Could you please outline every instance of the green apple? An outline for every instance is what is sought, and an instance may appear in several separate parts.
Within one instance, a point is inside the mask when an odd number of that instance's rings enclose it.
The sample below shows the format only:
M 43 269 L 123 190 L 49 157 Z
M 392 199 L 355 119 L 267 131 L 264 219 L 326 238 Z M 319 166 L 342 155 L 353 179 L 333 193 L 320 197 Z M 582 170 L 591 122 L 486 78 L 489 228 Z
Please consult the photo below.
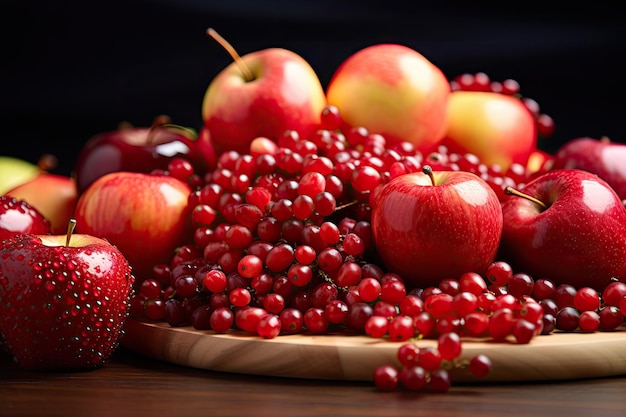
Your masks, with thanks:
M 42 171 L 37 165 L 22 159 L 9 156 L 0 156 L 0 195 L 3 195 L 13 188 L 30 180 L 37 176 Z

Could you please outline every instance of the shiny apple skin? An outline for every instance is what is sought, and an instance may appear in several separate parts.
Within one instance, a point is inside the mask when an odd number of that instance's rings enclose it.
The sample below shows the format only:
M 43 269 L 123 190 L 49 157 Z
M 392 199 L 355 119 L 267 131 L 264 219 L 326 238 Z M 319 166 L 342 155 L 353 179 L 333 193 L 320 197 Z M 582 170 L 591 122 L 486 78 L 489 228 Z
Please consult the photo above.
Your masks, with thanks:
M 128 314 L 134 279 L 127 261 L 118 250 L 108 242 L 93 236 L 74 234 L 67 245 L 67 234 L 57 235 L 43 235 L 23 234 L 2 243 L 0 251 L 0 330 L 14 359 L 25 369 L 43 371 L 62 371 L 91 370 L 102 366 L 115 351 L 124 332 L 124 324 Z
M 384 43 L 363 48 L 347 58 L 337 69 L 329 82 L 327 90 L 328 103 L 337 107 L 347 128 L 354 127 L 365 127 L 372 133 L 382 134 L 390 145 L 405 141 L 410 142 L 421 152 L 431 152 L 441 142 L 446 126 L 446 109 L 451 86 L 442 71 L 419 52 L 404 45 Z
M 559 148 L 555 154 L 552 169 L 582 169 L 596 174 L 610 185 L 615 190 L 622 200 L 626 200 L 626 144 L 622 143 L 612 142 L 607 139 L 598 139 L 587 137 L 583 137 L 569 140 Z
M 537 148 L 537 132 L 536 123 L 532 114 L 518 98 L 494 92 L 468 91 L 455 91 L 450 94 L 448 109 L 448 118 L 447 129 L 443 143 L 450 152 L 462 154 L 471 153 L 479 157 L 480 161 L 488 166 L 497 165 L 505 172 L 513 164 L 527 165 L 530 156 Z
M 139 280 L 151 276 L 153 266 L 158 263 L 169 264 L 177 247 L 190 241 L 192 237 L 191 216 L 188 200 L 191 191 L 188 185 L 172 177 L 164 175 L 154 175 L 142 173 L 116 172 L 106 174 L 95 181 L 79 198 L 76 208 L 75 216 L 77 223 L 76 232 L 86 234 L 106 239 L 116 245 L 132 266 L 135 275 Z
M 42 172 L 31 180 L 16 187 L 6 194 L 19 200 L 25 200 L 48 220 L 50 224 L 52 234 L 64 234 L 67 230 L 68 224 L 73 215 L 78 197 L 77 188 L 74 178 L 64 175 L 55 174 L 47 172 Z
M 40 213 L 25 201 L 4 195 L 0 197 L 0 242 L 10 238 L 18 234 L 24 234 L 28 233 L 45 235 L 51 233 L 51 226 L 49 221 Z
M 518 270 L 529 274 L 536 279 L 548 279 L 557 284 L 569 284 L 578 287 L 588 286 L 601 291 L 614 277 L 622 280 L 626 279 L 626 211 L 619 198 L 606 182 L 591 173 L 580 170 L 555 170 L 542 175 L 527 184 L 521 191 L 542 201 L 549 207 L 544 210 L 535 203 L 522 197 L 510 196 L 503 204 L 504 223 L 501 247 L 501 255 Z
M 208 87 L 203 99 L 202 114 L 204 125 L 210 132 L 215 149 L 219 153 L 229 150 L 234 150 L 241 153 L 248 153 L 250 144 L 256 137 L 266 137 L 275 141 L 288 130 L 295 130 L 303 137 L 308 137 L 318 129 L 322 111 L 326 104 L 325 92 L 317 75 L 308 62 L 294 52 L 280 48 L 270 48 L 245 54 L 242 58 L 256 78 L 252 81 L 247 81 L 238 66 L 233 62 L 214 77 Z
M 201 132 L 195 141 L 182 134 L 162 128 L 132 127 L 117 130 L 99 133 L 88 140 L 79 152 L 73 171 L 79 194 L 83 192 L 96 179 L 108 173 L 121 171 L 150 173 L 154 170 L 167 170 L 168 163 L 175 157 L 186 157 L 202 175 L 207 169 L 214 169 L 216 162 L 216 156 L 212 146 L 208 132 Z
M 386 268 L 401 275 L 410 288 L 421 288 L 438 285 L 441 280 L 447 278 L 458 279 L 463 273 L 471 271 L 483 273 L 493 261 L 497 253 L 503 225 L 501 206 L 497 196 L 488 184 L 472 173 L 459 171 L 435 172 L 436 184 L 434 187 L 427 175 L 420 172 L 396 177 L 377 191 L 370 202 L 372 207 L 371 225 L 377 251 Z

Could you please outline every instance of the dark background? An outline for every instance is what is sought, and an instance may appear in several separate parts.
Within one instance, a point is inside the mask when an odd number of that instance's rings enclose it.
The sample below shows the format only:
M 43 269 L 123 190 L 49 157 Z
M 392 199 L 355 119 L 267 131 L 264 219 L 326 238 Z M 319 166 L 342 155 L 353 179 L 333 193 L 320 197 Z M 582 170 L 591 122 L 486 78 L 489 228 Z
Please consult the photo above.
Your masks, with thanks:
M 69 174 L 81 145 L 96 133 L 115 129 L 122 120 L 138 126 L 148 126 L 157 115 L 168 114 L 179 125 L 199 128 L 202 97 L 212 78 L 231 61 L 226 52 L 204 33 L 211 26 L 235 46 L 240 54 L 270 47 L 283 47 L 297 52 L 313 66 L 325 86 L 338 65 L 353 52 L 375 43 L 390 42 L 411 46 L 439 66 L 450 79 L 461 73 L 483 71 L 498 81 L 513 77 L 521 84 L 521 94 L 534 99 L 558 123 L 555 136 L 540 145 L 549 152 L 565 141 L 580 136 L 607 136 L 616 141 L 626 141 L 624 130 L 626 81 L 624 16 L 616 7 L 584 5 L 547 9 L 545 5 L 507 2 L 503 9 L 462 2 L 355 1 L 340 0 L 204 1 L 199 0 L 57 1 L 31 1 L 5 0 L 0 7 L 1 46 L 0 83 L 0 155 L 16 156 L 35 162 L 42 153 L 54 153 L 59 159 L 58 173 Z

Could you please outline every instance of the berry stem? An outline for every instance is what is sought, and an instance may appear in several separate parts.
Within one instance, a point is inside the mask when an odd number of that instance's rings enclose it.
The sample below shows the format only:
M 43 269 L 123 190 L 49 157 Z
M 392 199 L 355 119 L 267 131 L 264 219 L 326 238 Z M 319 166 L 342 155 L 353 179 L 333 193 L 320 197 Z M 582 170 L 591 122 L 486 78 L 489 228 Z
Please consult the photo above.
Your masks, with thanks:
M 528 200 L 533 202 L 538 205 L 544 210 L 548 208 L 548 207 L 545 203 L 540 200 L 529 195 L 521 192 L 509 186 L 510 187 L 506 187 L 504 191 L 506 194 L 513 195 L 520 197 L 525 198 Z
M 77 221 L 73 218 L 72 217 L 69 221 L 67 230 L 66 241 L 65 245 L 67 248 L 70 244 L 70 241 L 76 226 Z
M 219 43 L 229 54 L 232 58 L 243 74 L 246 82 L 254 81 L 255 77 L 249 67 L 245 63 L 241 57 L 230 43 L 213 29 L 208 27 L 207 34 Z
M 422 169 L 422 172 L 427 175 L 430 179 L 433 186 L 435 186 L 436 185 L 434 176 L 433 172 L 432 167 L 428 165 L 424 165 Z
M 359 203 L 357 200 L 353 200 L 351 201 L 346 203 L 335 208 L 335 211 L 338 211 L 352 206 Z

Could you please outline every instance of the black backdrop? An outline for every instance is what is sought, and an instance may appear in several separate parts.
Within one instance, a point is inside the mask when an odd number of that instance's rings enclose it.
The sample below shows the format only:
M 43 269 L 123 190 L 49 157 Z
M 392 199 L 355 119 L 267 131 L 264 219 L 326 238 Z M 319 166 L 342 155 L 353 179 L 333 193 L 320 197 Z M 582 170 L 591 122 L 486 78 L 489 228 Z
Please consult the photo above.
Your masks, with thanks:
M 210 80 L 231 61 L 225 51 L 205 34 L 206 27 L 214 27 L 243 54 L 268 47 L 285 47 L 302 55 L 314 68 L 325 86 L 342 60 L 359 49 L 375 43 L 394 42 L 413 47 L 435 63 L 451 78 L 463 72 L 484 71 L 497 81 L 512 77 L 520 83 L 522 94 L 534 99 L 558 123 L 554 138 L 540 144 L 549 152 L 568 139 L 580 136 L 607 136 L 616 141 L 626 141 L 625 128 L 626 42 L 623 15 L 616 7 L 583 5 L 551 9 L 530 3 L 507 3 L 506 8 L 482 7 L 471 2 L 430 2 L 426 5 L 408 1 L 338 0 L 204 1 L 200 0 L 54 1 L 5 0 L 0 6 L 2 61 L 0 65 L 0 155 L 18 156 L 35 162 L 42 153 L 53 153 L 59 157 L 58 173 L 69 174 L 81 145 L 94 134 L 115 128 L 122 121 L 148 126 L 155 116 L 166 113 L 178 124 L 196 128 L 201 125 L 201 100 Z

